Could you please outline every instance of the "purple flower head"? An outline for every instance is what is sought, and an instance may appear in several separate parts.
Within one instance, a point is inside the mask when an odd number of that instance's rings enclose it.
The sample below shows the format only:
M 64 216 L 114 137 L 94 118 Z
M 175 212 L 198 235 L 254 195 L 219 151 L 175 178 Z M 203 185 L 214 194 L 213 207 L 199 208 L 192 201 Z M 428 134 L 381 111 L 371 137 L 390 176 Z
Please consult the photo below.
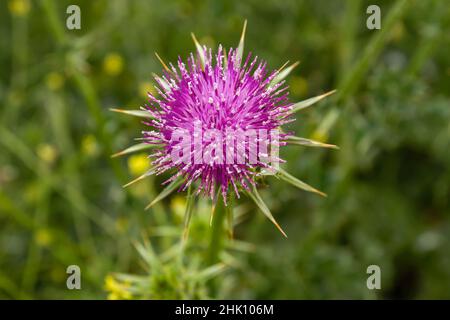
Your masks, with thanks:
M 152 169 L 141 176 L 126 184 L 128 186 L 152 174 L 170 173 L 171 177 L 162 184 L 168 184 L 160 194 L 154 198 L 147 208 L 162 200 L 177 188 L 181 191 L 188 188 L 188 195 L 203 193 L 211 197 L 215 203 L 220 192 L 226 205 L 228 195 L 235 194 L 239 197 L 239 191 L 245 191 L 269 220 L 286 236 L 259 194 L 256 186 L 258 176 L 272 175 L 300 189 L 325 196 L 322 192 L 293 176 L 278 166 L 284 161 L 278 157 L 279 147 L 287 144 L 311 147 L 337 148 L 337 146 L 296 136 L 281 130 L 281 126 L 295 120 L 293 114 L 311 106 L 336 91 L 332 91 L 293 104 L 288 101 L 288 91 L 283 79 L 293 70 L 298 63 L 269 73 L 265 62 L 249 54 L 244 60 L 242 57 L 246 24 L 245 23 L 238 47 L 227 52 L 220 45 L 215 56 L 210 49 L 201 46 L 193 34 L 193 39 L 197 49 L 197 55 L 191 54 L 185 63 L 179 56 L 177 66 L 169 64 L 170 68 L 158 57 L 164 68 L 163 77 L 155 76 L 157 95 L 148 93 L 149 103 L 140 110 L 111 109 L 114 111 L 148 119 L 143 123 L 151 128 L 143 133 L 143 142 L 128 148 L 113 155 L 118 156 L 150 148 L 155 150 L 149 155 L 152 160 Z M 186 216 L 189 216 L 187 207 Z
M 227 54 L 220 45 L 216 55 L 205 47 L 196 56 L 191 53 L 186 65 L 179 56 L 177 68 L 171 64 L 165 71 L 162 78 L 156 76 L 158 97 L 149 93 L 149 104 L 145 107 L 153 119 L 144 123 L 153 129 L 143 132 L 145 142 L 161 146 L 151 156 L 154 168 L 153 173 L 158 174 L 168 171 L 173 172 L 173 176 L 164 183 L 168 183 L 178 178 L 182 179 L 180 190 L 184 190 L 191 184 L 198 180 L 198 193 L 202 192 L 214 198 L 215 190 L 220 191 L 224 199 L 231 188 L 239 198 L 239 188 L 249 189 L 250 185 L 256 186 L 255 178 L 265 169 L 275 169 L 273 164 L 282 161 L 277 155 L 278 146 L 287 144 L 284 140 L 288 135 L 279 131 L 280 126 L 291 121 L 292 104 L 288 100 L 288 92 L 283 80 L 273 83 L 278 71 L 268 73 L 265 62 L 250 54 L 242 62 L 235 49 L 230 49 Z

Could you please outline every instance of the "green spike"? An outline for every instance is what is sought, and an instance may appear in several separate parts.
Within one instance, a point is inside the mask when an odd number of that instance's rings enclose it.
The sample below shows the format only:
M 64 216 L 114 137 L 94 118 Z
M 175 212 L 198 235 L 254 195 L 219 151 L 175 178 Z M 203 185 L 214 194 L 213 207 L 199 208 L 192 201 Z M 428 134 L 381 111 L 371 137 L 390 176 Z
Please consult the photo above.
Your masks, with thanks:
M 152 174 L 152 171 L 148 171 L 146 172 L 140 176 L 129 182 L 122 186 L 124 188 L 125 188 L 139 181 L 140 181 L 148 176 Z
M 147 118 L 152 118 L 151 114 L 147 111 L 143 110 L 128 110 L 122 109 L 110 108 L 110 111 L 121 113 L 138 117 Z
M 155 147 L 159 146 L 158 145 L 145 143 L 141 143 L 134 145 L 127 148 L 123 150 L 112 155 L 111 156 L 112 158 L 121 156 L 135 152 L 148 149 Z
M 199 55 L 202 68 L 203 70 L 205 67 L 206 63 L 206 59 L 204 50 L 200 44 L 197 40 L 194 34 L 195 33 L 191 33 L 191 36 L 196 47 L 197 51 Z
M 149 266 L 155 267 L 159 265 L 160 263 L 149 241 L 145 241 L 144 244 L 135 241 L 133 244 L 136 249 L 142 258 L 146 263 Z
M 288 68 L 284 69 L 285 64 L 280 68 L 279 72 L 270 83 L 269 86 L 273 86 L 278 83 L 284 79 L 291 73 L 293 69 L 299 65 L 299 61 L 296 62 L 290 66 Z
M 226 265 L 222 263 L 217 263 L 199 272 L 198 274 L 194 275 L 197 279 L 205 281 L 213 278 L 221 273 L 226 269 Z
M 295 113 L 312 105 L 326 97 L 336 92 L 336 90 L 332 90 L 324 94 L 314 97 L 308 99 L 297 103 L 293 105 L 293 109 L 291 112 L 291 113 Z
M 280 168 L 279 168 L 277 173 L 276 176 L 289 183 L 297 187 L 306 191 L 316 193 L 322 196 L 326 197 L 326 194 L 305 183 L 297 178 L 291 175 L 287 172 Z
M 278 229 L 283 235 L 287 238 L 286 234 L 277 222 L 271 213 L 269 209 L 260 196 L 255 186 L 252 186 L 252 190 L 247 190 L 247 193 L 250 197 L 264 214 Z
M 167 185 L 155 198 L 145 209 L 146 210 L 152 207 L 153 205 L 162 200 L 171 194 L 183 181 L 183 177 L 181 176 L 178 177 Z
M 301 137 L 292 136 L 288 136 L 286 140 L 287 143 L 290 144 L 306 146 L 311 147 L 318 147 L 335 149 L 339 149 L 339 147 L 335 145 L 331 144 L 328 144 L 313 140 Z
M 192 186 L 191 184 L 188 188 L 187 193 L 187 200 L 185 212 L 184 217 L 184 225 L 183 240 L 186 240 L 188 235 L 189 228 L 191 217 L 192 215 L 195 202 L 195 196 L 192 191 Z
M 247 20 L 245 20 L 240 40 L 236 52 L 237 61 L 242 61 L 243 54 L 244 52 L 244 48 L 245 36 L 247 24 Z
M 172 73 L 172 72 L 165 63 L 162 59 L 158 54 L 156 51 L 155 54 L 157 58 L 162 65 L 165 70 L 170 73 Z

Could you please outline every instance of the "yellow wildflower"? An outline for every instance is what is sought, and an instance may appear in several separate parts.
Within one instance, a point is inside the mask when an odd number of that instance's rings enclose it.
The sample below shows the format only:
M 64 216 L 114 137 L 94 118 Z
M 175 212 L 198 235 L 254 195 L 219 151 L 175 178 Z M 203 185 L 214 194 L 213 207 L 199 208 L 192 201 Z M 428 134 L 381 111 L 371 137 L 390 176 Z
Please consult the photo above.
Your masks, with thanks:
M 34 238 L 37 244 L 38 245 L 42 247 L 46 247 L 52 242 L 53 238 L 49 230 L 45 229 L 41 229 L 37 230 L 34 236 Z
M 99 151 L 99 147 L 96 139 L 94 135 L 90 134 L 83 136 L 81 143 L 81 147 L 82 153 L 88 156 L 93 156 L 97 155 Z
M 132 156 L 128 158 L 128 166 L 129 170 L 132 175 L 137 176 L 141 175 L 147 171 L 149 169 L 150 165 L 149 159 L 148 159 L 146 154 L 138 154 Z
M 147 94 L 149 92 L 155 95 L 156 93 L 153 83 L 149 82 L 141 82 L 139 86 L 139 93 L 142 97 L 146 98 L 148 97 Z
M 9 11 L 10 11 L 12 15 L 17 16 L 24 16 L 28 14 L 30 9 L 30 4 L 29 0 L 10 0 L 8 4 Z
M 180 218 L 184 217 L 185 208 L 186 206 L 186 202 L 185 197 L 177 196 L 175 196 L 172 200 L 170 206 L 172 210 L 172 212 L 174 212 L 176 216 Z
M 115 279 L 112 275 L 107 275 L 105 279 L 105 287 L 104 285 L 105 290 L 109 292 L 107 299 L 110 300 L 119 300 L 123 299 L 127 300 L 132 298 L 132 294 L 127 290 L 130 286 L 131 285 L 127 282 L 120 282 Z
M 37 154 L 40 159 L 49 164 L 51 164 L 56 160 L 57 156 L 57 150 L 53 145 L 45 143 L 38 145 L 37 150 Z
M 120 54 L 114 53 L 110 53 L 104 58 L 103 63 L 103 68 L 106 74 L 110 75 L 111 76 L 115 76 L 121 73 L 123 69 L 124 61 L 123 63 L 123 59 Z

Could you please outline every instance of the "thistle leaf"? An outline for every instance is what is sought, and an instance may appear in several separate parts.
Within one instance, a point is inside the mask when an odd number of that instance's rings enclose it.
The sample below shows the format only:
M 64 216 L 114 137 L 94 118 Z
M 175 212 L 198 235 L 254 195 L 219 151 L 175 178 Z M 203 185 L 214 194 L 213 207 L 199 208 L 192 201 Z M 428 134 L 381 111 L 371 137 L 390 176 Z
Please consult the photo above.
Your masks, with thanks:
M 247 24 L 247 20 L 245 20 L 241 36 L 238 47 L 237 46 L 236 55 L 237 61 L 241 62 L 244 50 L 245 35 L 246 31 Z
M 171 194 L 183 181 L 183 177 L 181 176 L 180 176 L 174 180 L 163 189 L 155 198 L 145 209 L 146 210 L 152 207 L 153 205 L 162 200 Z
M 135 152 L 152 148 L 157 146 L 159 145 L 144 143 L 141 143 L 134 145 L 127 148 L 123 150 L 112 155 L 111 154 L 111 158 L 122 156 L 128 154 Z
M 134 246 L 142 258 L 146 263 L 148 266 L 154 268 L 160 265 L 160 262 L 154 251 L 152 246 L 149 241 L 145 241 L 144 244 L 137 242 L 133 242 Z
M 291 113 L 295 113 L 312 105 L 316 103 L 326 97 L 336 92 L 336 90 L 332 90 L 324 94 L 314 97 L 308 99 L 297 103 L 293 105 L 293 109 L 291 112 Z
M 322 196 L 326 197 L 326 194 L 305 183 L 297 178 L 291 175 L 287 172 L 280 168 L 279 168 L 277 173 L 276 176 L 289 183 L 297 187 L 306 191 L 316 193 Z
M 190 222 L 194 206 L 195 200 L 195 196 L 192 191 L 192 186 L 191 184 L 188 188 L 187 193 L 187 200 L 185 212 L 184 217 L 184 225 L 183 240 L 186 240 L 188 235 L 189 227 Z
M 152 118 L 151 114 L 147 111 L 143 110 L 128 110 L 122 109 L 110 108 L 110 111 L 121 113 L 138 117 L 147 118 Z
M 260 196 L 256 188 L 253 185 L 252 190 L 247 190 L 247 193 L 263 213 L 278 229 L 283 235 L 287 238 L 286 234 L 277 222 L 271 213 L 269 209 Z
M 195 33 L 191 33 L 192 38 L 195 45 L 200 58 L 200 62 L 201 62 L 202 69 L 204 69 L 206 64 L 206 59 L 204 50 L 200 44 L 197 40 L 194 34 Z
M 299 145 L 311 147 L 318 147 L 335 149 L 339 149 L 339 147 L 335 145 L 331 144 L 328 144 L 313 140 L 301 137 L 292 136 L 288 136 L 286 140 L 287 144 Z
M 270 83 L 269 86 L 273 86 L 278 83 L 284 79 L 291 73 L 293 69 L 299 65 L 299 61 L 298 61 L 293 64 L 285 69 L 284 70 L 284 65 L 280 68 L 279 72 Z
M 224 271 L 226 267 L 226 265 L 222 263 L 217 263 L 201 271 L 194 276 L 199 280 L 207 281 L 208 280 L 218 275 Z

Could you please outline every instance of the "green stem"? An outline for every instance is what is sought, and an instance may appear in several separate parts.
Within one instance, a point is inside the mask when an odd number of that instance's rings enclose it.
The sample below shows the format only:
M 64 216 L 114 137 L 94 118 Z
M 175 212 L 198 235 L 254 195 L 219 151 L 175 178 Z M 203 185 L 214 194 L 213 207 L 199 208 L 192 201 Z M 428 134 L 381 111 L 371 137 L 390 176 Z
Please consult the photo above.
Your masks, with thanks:
M 210 242 L 207 254 L 207 261 L 208 265 L 212 265 L 218 262 L 220 254 L 223 248 L 225 234 L 224 229 L 224 222 L 226 215 L 226 208 L 222 197 L 218 193 L 218 197 L 216 205 L 214 209 L 212 222 Z

